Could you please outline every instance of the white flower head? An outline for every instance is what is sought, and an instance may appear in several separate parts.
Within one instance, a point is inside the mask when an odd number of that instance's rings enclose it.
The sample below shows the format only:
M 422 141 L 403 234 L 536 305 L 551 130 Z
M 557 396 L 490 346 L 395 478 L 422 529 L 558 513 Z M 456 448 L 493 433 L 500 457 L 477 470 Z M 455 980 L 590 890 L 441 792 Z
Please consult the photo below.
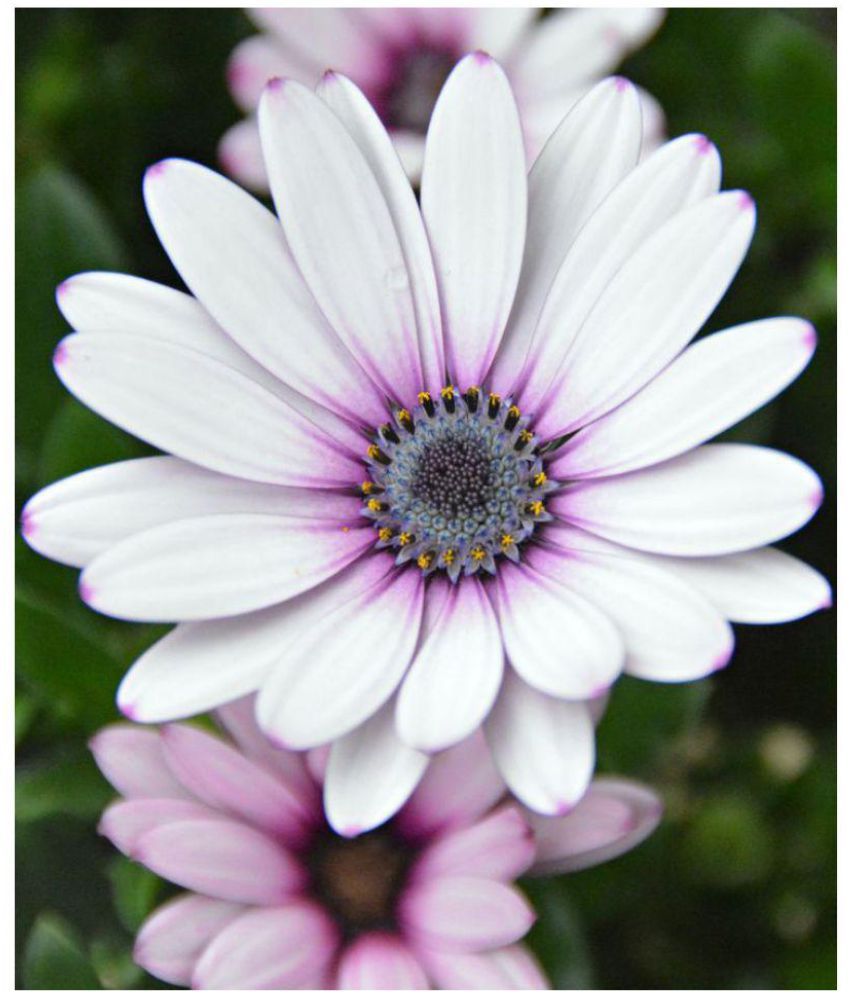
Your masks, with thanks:
M 622 671 L 657 682 L 695 680 L 727 664 L 734 644 L 729 621 L 776 622 L 800 617 L 829 603 L 829 587 L 819 573 L 767 545 L 799 529 L 815 512 L 823 494 L 817 476 L 797 459 L 764 447 L 703 443 L 769 400 L 803 370 L 816 344 L 812 326 L 796 317 L 766 318 L 690 343 L 733 280 L 756 223 L 753 201 L 740 191 L 719 192 L 720 158 L 704 136 L 672 140 L 639 164 L 642 114 L 636 89 L 622 78 L 604 80 L 575 106 L 526 176 L 522 129 L 507 78 L 493 59 L 479 53 L 462 59 L 440 95 L 428 133 L 420 209 L 385 129 L 358 88 L 330 73 L 315 93 L 297 82 L 274 80 L 265 90 L 258 116 L 278 219 L 233 183 L 196 164 L 169 159 L 148 171 L 144 194 L 157 234 L 193 296 L 127 276 L 89 272 L 61 284 L 59 306 L 76 332 L 58 346 L 55 366 L 64 384 L 93 410 L 170 454 L 103 467 L 52 485 L 33 498 L 24 512 L 24 533 L 35 550 L 82 569 L 80 593 L 94 609 L 116 617 L 179 624 L 135 663 L 119 689 L 119 705 L 130 718 L 153 723 L 196 714 L 257 690 L 259 725 L 280 744 L 301 750 L 333 742 L 327 788 L 368 783 L 358 801 L 388 819 L 412 790 L 405 773 L 418 755 L 446 750 L 483 724 L 496 762 L 511 791 L 536 812 L 562 815 L 583 796 L 594 766 L 594 711 Z
M 227 74 L 232 96 L 248 116 L 227 131 L 220 145 L 220 159 L 227 172 L 252 189 L 268 191 L 268 176 L 255 112 L 266 82 L 273 77 L 290 77 L 313 87 L 329 67 L 339 71 L 356 83 L 373 105 L 389 134 L 410 178 L 417 183 L 421 175 L 427 127 L 440 89 L 456 62 L 469 51 L 484 50 L 498 59 L 510 80 L 520 112 L 526 154 L 530 164 L 569 109 L 597 81 L 614 70 L 628 53 L 646 42 L 656 31 L 665 13 L 661 8 L 561 8 L 540 19 L 538 8 L 313 8 L 261 8 L 248 11 L 262 33 L 243 40 L 231 54 Z M 662 109 L 648 93 L 641 92 L 646 148 L 654 147 L 661 139 L 664 125 Z

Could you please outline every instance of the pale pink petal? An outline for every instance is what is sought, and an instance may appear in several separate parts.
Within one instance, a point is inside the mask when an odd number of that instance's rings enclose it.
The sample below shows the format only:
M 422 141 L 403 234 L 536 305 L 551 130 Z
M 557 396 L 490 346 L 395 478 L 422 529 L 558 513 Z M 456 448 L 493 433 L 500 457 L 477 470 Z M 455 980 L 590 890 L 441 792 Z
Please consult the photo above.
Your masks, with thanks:
M 152 445 L 215 471 L 263 483 L 316 487 L 349 486 L 358 480 L 362 465 L 353 453 L 289 404 L 247 376 L 215 358 L 184 346 L 126 332 L 75 334 L 62 340 L 54 357 L 57 374 L 69 391 L 95 412 Z
M 431 950 L 423 953 L 423 959 L 433 980 L 440 989 L 487 990 L 547 990 L 551 987 L 535 958 L 523 945 L 518 944 L 483 953 L 465 954 Z
M 627 472 L 664 461 L 693 448 L 730 427 L 772 399 L 800 374 L 815 351 L 815 334 L 810 323 L 798 318 L 776 318 L 747 323 L 704 338 L 692 345 L 633 398 L 570 438 L 550 464 L 551 475 L 572 480 Z
M 541 692 L 561 698 L 585 700 L 599 695 L 616 680 L 622 670 L 624 654 L 623 639 L 603 610 L 588 601 L 579 590 L 570 590 L 544 570 L 536 549 L 520 564 L 502 563 L 493 592 L 506 653 L 516 672 L 528 683 Z
M 522 812 L 514 804 L 506 804 L 472 825 L 449 830 L 439 836 L 427 846 L 415 864 L 414 873 L 418 880 L 433 876 L 457 875 L 486 877 L 510 883 L 524 873 L 534 860 L 535 848 L 532 833 Z
M 258 125 L 255 117 L 249 117 L 236 123 L 223 134 L 218 145 L 217 155 L 218 161 L 226 172 L 241 185 L 260 194 L 268 193 L 268 180 L 260 142 Z
M 418 332 L 419 349 L 424 380 L 420 388 L 437 393 L 445 383 L 445 362 L 439 300 L 431 253 L 420 211 L 409 180 L 383 126 L 369 103 L 358 88 L 343 76 L 331 72 L 324 75 L 317 92 L 341 120 L 357 144 L 377 181 L 390 212 L 409 276 Z
M 116 724 L 104 727 L 90 739 L 89 747 L 102 774 L 118 792 L 127 798 L 165 798 L 190 799 L 190 795 L 174 778 L 165 761 L 159 736 L 156 731 L 144 729 L 125 724 Z
M 206 948 L 198 960 L 192 975 L 192 988 L 253 990 L 276 989 L 311 989 L 324 988 L 329 968 L 339 943 L 337 929 L 323 910 L 305 901 L 295 901 L 278 908 L 248 910 L 224 928 Z
M 495 762 L 513 794 L 530 808 L 542 814 L 563 814 L 571 809 L 584 793 L 590 781 L 595 761 L 594 726 L 586 703 L 561 700 L 539 693 L 514 674 L 507 674 L 498 700 L 486 724 L 485 729 Z
M 240 818 L 276 837 L 293 845 L 303 841 L 315 814 L 283 780 L 248 759 L 238 750 L 228 745 L 217 737 L 187 725 L 172 724 L 164 727 L 161 733 L 165 758 L 173 774 L 197 798 L 214 809 Z
M 416 957 L 401 939 L 390 934 L 368 933 L 354 940 L 344 951 L 339 961 L 335 988 L 342 990 L 425 990 L 430 987 L 427 977 Z
M 703 557 L 696 559 L 673 557 L 652 557 L 662 569 L 670 571 L 698 590 L 721 612 L 732 621 L 753 624 L 773 624 L 793 620 L 832 606 L 832 593 L 829 582 L 819 572 L 800 560 L 777 549 L 765 548 L 719 557 Z
M 227 70 L 227 79 L 233 99 L 247 112 L 253 111 L 268 80 L 277 76 L 297 76 L 304 71 L 304 67 L 286 53 L 284 48 L 272 38 L 262 35 L 254 35 L 243 40 L 234 49 L 228 61 Z
M 24 538 L 37 552 L 68 565 L 82 567 L 118 541 L 161 524 L 200 516 L 241 512 L 285 515 L 306 520 L 356 520 L 361 503 L 359 497 L 328 491 L 261 484 L 210 471 L 174 457 L 157 456 L 114 463 L 79 473 L 50 485 L 31 498 L 23 511 Z
M 503 654 L 498 622 L 482 585 L 476 578 L 468 578 L 452 588 L 431 632 L 421 645 L 401 686 L 396 713 L 396 724 L 399 736 L 410 746 L 431 752 L 451 746 L 470 735 L 486 717 L 498 692 L 503 668 Z
M 535 875 L 556 874 L 581 870 L 615 858 L 638 845 L 656 829 L 663 812 L 663 806 L 658 796 L 648 788 L 636 782 L 608 777 L 594 779 L 587 793 L 572 812 L 562 818 L 543 817 L 529 812 L 528 817 L 534 831 L 537 849 L 537 859 L 531 871 Z
M 608 80 L 598 85 L 571 110 L 535 162 L 528 177 L 528 220 L 521 279 L 505 335 L 491 374 L 491 388 L 504 394 L 511 391 L 524 364 L 531 336 L 550 285 L 567 252 L 584 224 L 607 195 L 637 162 L 641 137 L 641 126 L 638 100 L 633 87 L 617 80 Z
M 410 275 L 385 196 L 358 145 L 331 109 L 311 91 L 293 81 L 278 81 L 266 88 L 259 110 L 260 131 L 272 191 L 290 249 L 309 288 L 336 333 L 385 394 L 405 406 L 411 406 L 423 384 Z
M 153 828 L 137 839 L 131 856 L 157 874 L 178 885 L 214 898 L 254 905 L 277 905 L 305 885 L 306 872 L 301 863 L 278 842 L 256 829 L 222 816 L 208 819 L 194 818 L 180 822 L 173 822 Z
M 361 555 L 374 541 L 373 531 L 354 522 L 307 523 L 302 519 L 265 514 L 212 515 L 164 524 L 122 540 L 95 558 L 85 569 L 81 578 L 81 594 L 89 606 L 114 617 L 147 621 L 192 621 L 237 615 L 263 608 L 299 595 L 340 572 Z
M 645 679 L 669 682 L 693 680 L 707 676 L 725 665 L 733 654 L 734 636 L 730 626 L 714 606 L 692 586 L 638 554 L 577 529 L 553 528 L 546 535 L 562 552 L 535 551 L 535 561 L 541 570 L 550 574 L 605 612 L 620 632 L 625 648 L 624 671 Z
M 329 824 L 343 836 L 354 836 L 379 826 L 396 813 L 407 800 L 428 766 L 428 756 L 401 741 L 396 733 L 394 719 L 395 701 L 391 699 L 364 723 L 333 743 L 324 779 L 325 810 Z
M 483 877 L 461 876 L 442 876 L 425 879 L 412 884 L 400 900 L 399 915 L 404 931 L 417 946 L 462 952 L 475 952 L 497 948 L 513 942 L 525 935 L 535 920 L 533 909 L 518 890 L 503 883 Z
M 478 7 L 469 9 L 471 20 L 468 48 L 487 52 L 503 65 L 510 64 L 511 57 L 521 43 L 537 29 L 538 8 L 532 7 L 519 7 L 515 8 L 503 7 Z
M 273 739 L 294 749 L 305 749 L 328 742 L 347 733 L 376 712 L 395 690 L 413 655 L 420 629 L 424 585 L 418 571 L 396 571 L 323 617 L 291 644 L 264 683 L 258 698 L 257 715 L 261 726 Z M 380 559 L 391 560 L 380 553 Z
M 824 492 L 816 474 L 798 459 L 775 450 L 745 444 L 710 444 L 661 464 L 622 475 L 574 484 L 550 498 L 549 508 L 567 520 L 612 541 L 646 551 L 683 556 L 705 556 L 737 552 L 773 542 L 801 528 L 817 511 Z
M 478 731 L 462 742 L 432 758 L 427 770 L 407 805 L 399 813 L 398 824 L 404 833 L 416 838 L 428 837 L 442 829 L 466 825 L 474 821 L 487 811 L 505 792 L 505 785 L 493 763 L 488 746 L 482 733 Z
M 324 616 L 382 579 L 393 566 L 392 558 L 364 556 L 329 580 L 280 605 L 233 618 L 181 624 L 142 655 L 131 668 L 119 687 L 118 704 L 124 714 L 138 721 L 161 722 L 204 712 L 257 690 L 291 644 L 311 628 Z
M 243 906 L 198 895 L 185 895 L 167 902 L 146 919 L 137 936 L 133 952 L 134 961 L 145 970 L 161 980 L 177 986 L 190 987 L 195 962 L 208 943 L 226 926 L 244 911 Z
M 436 103 L 428 133 L 421 189 L 422 211 L 435 261 L 443 318 L 449 373 L 462 388 L 482 383 L 501 339 L 519 279 L 526 218 L 525 158 L 517 109 L 507 80 L 497 63 L 480 52 L 464 58 L 451 73 Z
M 740 191 L 728 191 L 704 199 L 672 217 L 634 252 L 610 280 L 581 326 L 561 368 L 544 399 L 534 429 L 545 437 L 556 437 L 579 428 L 611 410 L 636 393 L 676 357 L 698 331 L 723 296 L 741 264 L 751 240 L 756 220 L 753 199 Z
M 106 808 L 98 825 L 98 831 L 123 853 L 128 856 L 132 853 L 139 838 L 150 829 L 173 822 L 183 822 L 193 818 L 208 819 L 216 814 L 207 806 L 187 799 L 173 798 L 135 798 L 116 802 Z
M 152 167 L 145 176 L 145 199 L 148 212 L 163 246 L 185 282 L 217 322 L 247 353 L 286 383 L 321 404 L 355 420 L 381 421 L 384 400 L 326 321 L 304 281 L 277 218 L 237 185 L 195 163 L 171 158 Z

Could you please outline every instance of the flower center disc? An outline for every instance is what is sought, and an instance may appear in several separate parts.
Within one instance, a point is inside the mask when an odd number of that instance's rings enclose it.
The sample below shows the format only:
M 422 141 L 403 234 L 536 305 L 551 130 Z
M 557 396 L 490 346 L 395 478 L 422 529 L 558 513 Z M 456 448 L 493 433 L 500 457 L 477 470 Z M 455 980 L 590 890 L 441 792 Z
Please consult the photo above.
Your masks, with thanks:
M 414 47 L 396 52 L 392 58 L 392 68 L 383 87 L 377 97 L 376 104 L 381 110 L 381 116 L 387 127 L 424 134 L 427 130 L 435 103 L 445 81 L 459 57 L 459 53 L 434 46 L 418 44 Z
M 318 840 L 311 855 L 313 888 L 318 900 L 328 908 L 348 935 L 374 929 L 391 929 L 394 924 L 396 905 L 405 881 L 412 856 L 405 846 L 387 830 L 377 830 L 353 839 L 346 839 L 329 833 Z
M 543 500 L 551 488 L 534 435 L 518 407 L 493 394 L 485 398 L 476 386 L 461 395 L 447 386 L 435 400 L 427 392 L 419 395 L 419 404 L 412 414 L 403 409 L 394 413 L 394 422 L 383 425 L 366 455 L 371 478 L 361 485 L 365 498 L 364 514 L 374 520 L 380 546 L 397 550 L 397 563 L 414 560 L 425 573 L 442 568 L 453 581 L 482 569 L 495 573 L 495 559 L 501 554 L 517 561 L 520 545 L 529 538 L 538 522 L 549 519 Z

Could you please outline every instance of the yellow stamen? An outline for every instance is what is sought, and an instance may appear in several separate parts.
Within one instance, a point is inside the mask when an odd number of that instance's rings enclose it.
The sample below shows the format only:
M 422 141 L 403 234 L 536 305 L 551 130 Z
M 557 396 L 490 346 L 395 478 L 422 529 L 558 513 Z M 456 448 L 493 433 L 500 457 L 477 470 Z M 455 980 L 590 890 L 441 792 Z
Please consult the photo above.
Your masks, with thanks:
M 375 444 L 373 444 L 368 447 L 367 451 L 367 455 L 372 459 L 377 459 L 381 452 L 380 448 Z
M 521 413 L 519 407 L 513 404 L 508 410 L 508 414 L 513 417 L 517 419 L 519 418 Z
M 368 480 L 362 482 L 360 486 L 361 491 L 365 496 L 373 492 L 375 486 L 373 482 Z
M 527 443 L 533 439 L 533 433 L 526 429 L 522 429 L 518 435 L 518 437 L 522 442 Z
M 543 471 L 541 471 L 535 475 L 533 479 L 533 483 L 535 487 L 541 487 L 546 483 L 548 479 L 547 474 Z
M 409 545 L 413 538 L 411 533 L 407 532 L 403 532 L 398 535 L 399 545 L 403 547 Z
M 409 410 L 402 408 L 397 413 L 397 419 L 403 426 L 408 427 L 412 424 L 413 419 Z
M 442 555 L 442 559 L 443 563 L 449 566 L 454 562 L 456 555 L 454 549 L 447 549 Z
M 417 565 L 423 570 L 428 569 L 431 565 L 434 557 L 433 553 L 429 552 L 420 554 L 417 559 Z
M 386 543 L 390 541 L 393 535 L 392 529 L 387 526 L 380 528 L 378 532 L 379 538 L 382 542 Z
M 440 394 L 443 399 L 448 399 L 453 397 L 455 392 L 454 388 L 451 384 L 441 389 Z
M 513 545 L 515 541 L 513 536 L 508 533 L 504 533 L 501 537 L 500 544 L 503 549 L 506 549 Z
M 429 392 L 425 391 L 418 393 L 417 398 L 418 402 L 423 405 L 427 402 L 431 400 L 431 396 Z
M 481 546 L 476 546 L 471 550 L 470 554 L 473 560 L 477 562 L 481 562 L 486 556 L 486 552 Z
M 501 402 L 501 395 L 494 392 L 490 392 L 488 396 L 489 403 L 498 404 Z
M 381 502 L 376 498 L 371 498 L 367 503 L 367 508 L 373 512 L 377 512 L 381 510 L 382 506 Z
M 529 509 L 535 516 L 539 516 L 543 513 L 545 509 L 543 501 L 539 500 L 533 502 L 529 505 Z
M 468 388 L 466 393 L 474 397 L 478 397 L 480 394 L 480 387 L 472 385 Z

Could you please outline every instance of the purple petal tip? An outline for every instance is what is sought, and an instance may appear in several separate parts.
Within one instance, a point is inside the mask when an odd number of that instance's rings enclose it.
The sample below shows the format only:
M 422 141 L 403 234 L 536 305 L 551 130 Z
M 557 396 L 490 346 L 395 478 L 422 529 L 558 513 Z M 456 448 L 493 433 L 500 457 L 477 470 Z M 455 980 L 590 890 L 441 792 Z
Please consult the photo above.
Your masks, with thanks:
M 54 351 L 52 360 L 54 367 L 60 367 L 67 359 L 67 348 L 64 342 L 60 342 L 56 347 Z
M 694 142 L 696 150 L 699 155 L 707 155 L 714 147 L 712 142 L 704 135 L 697 135 Z
M 21 533 L 24 538 L 28 538 L 32 536 L 36 528 L 33 514 L 26 506 L 22 511 L 20 519 L 20 527 Z
M 472 53 L 472 58 L 479 66 L 490 65 L 494 61 L 491 55 L 484 51 L 479 49 Z
M 145 180 L 152 180 L 161 177 L 167 169 L 168 164 L 168 160 L 163 160 L 148 167 L 145 173 Z
M 574 803 L 566 801 L 561 801 L 556 804 L 553 815 L 557 817 L 563 817 L 569 814 L 574 808 Z
M 84 580 L 81 580 L 78 586 L 78 592 L 80 597 L 86 604 L 90 604 L 94 596 L 94 592 L 92 586 Z
M 816 329 L 812 324 L 807 322 L 805 328 L 803 341 L 807 349 L 812 352 L 816 349 L 818 339 Z
M 621 93 L 630 88 L 632 83 L 627 78 L 620 76 L 612 77 L 614 85 L 617 91 Z
M 347 838 L 353 838 L 360 835 L 363 831 L 362 827 L 357 825 L 345 826 L 340 831 L 340 835 Z
M 751 195 L 747 192 L 741 192 L 739 195 L 738 202 L 739 206 L 742 211 L 750 211 L 755 209 L 755 203 Z
M 276 76 L 269 79 L 266 84 L 267 91 L 271 93 L 278 93 L 284 88 L 284 78 Z
M 67 295 L 70 289 L 71 279 L 67 279 L 58 284 L 55 292 L 57 300 L 60 300 Z
M 811 507 L 815 510 L 818 510 L 823 502 L 824 496 L 824 491 L 822 486 L 818 486 L 815 492 L 811 495 L 810 500 Z
M 119 702 L 118 707 L 120 711 L 125 717 L 131 721 L 137 721 L 138 715 L 137 707 L 130 703 L 125 703 Z
M 715 673 L 725 668 L 729 663 L 732 657 L 732 649 L 726 651 L 717 658 L 712 665 L 711 669 L 711 673 Z

